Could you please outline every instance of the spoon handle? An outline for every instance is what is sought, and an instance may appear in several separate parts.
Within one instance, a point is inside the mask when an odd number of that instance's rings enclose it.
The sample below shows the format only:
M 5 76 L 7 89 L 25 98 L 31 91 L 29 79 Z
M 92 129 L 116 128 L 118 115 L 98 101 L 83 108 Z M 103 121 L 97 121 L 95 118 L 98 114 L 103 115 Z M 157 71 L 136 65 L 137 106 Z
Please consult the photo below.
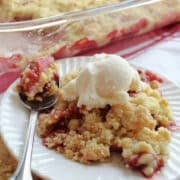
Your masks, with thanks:
M 11 180 L 32 180 L 31 165 L 32 154 L 33 146 L 34 136 L 36 124 L 37 117 L 38 113 L 37 111 L 31 110 L 29 123 L 27 131 L 27 135 L 25 141 L 24 149 L 23 152 L 22 157 L 19 162 L 18 165 L 18 166 L 14 174 L 10 179 Z

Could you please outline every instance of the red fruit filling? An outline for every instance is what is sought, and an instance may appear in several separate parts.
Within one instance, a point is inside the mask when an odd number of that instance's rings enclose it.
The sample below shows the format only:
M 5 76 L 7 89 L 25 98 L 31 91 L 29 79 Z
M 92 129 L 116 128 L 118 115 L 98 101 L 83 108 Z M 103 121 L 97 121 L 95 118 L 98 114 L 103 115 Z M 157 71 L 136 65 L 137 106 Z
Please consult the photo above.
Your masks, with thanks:
M 138 171 L 145 176 L 145 177 L 150 178 L 164 166 L 164 164 L 162 160 L 163 159 L 158 159 L 160 158 L 153 154 L 144 153 L 140 153 L 142 154 L 136 154 L 129 158 L 126 162 L 127 166 Z
M 42 57 L 38 59 L 34 60 L 30 62 L 29 67 L 30 71 L 26 72 L 26 78 L 23 78 L 23 73 L 21 77 L 21 83 L 19 84 L 26 84 L 26 86 L 23 86 L 24 91 L 31 91 L 32 87 L 39 81 L 40 75 L 43 71 L 49 67 L 50 67 L 50 65 L 54 62 L 54 58 L 50 56 L 45 56 L 47 57 Z M 24 81 L 26 81 L 26 79 L 29 79 L 30 81 L 28 83 Z M 59 76 L 55 75 L 54 78 L 57 79 L 58 77 Z
M 163 83 L 164 81 L 162 78 L 152 72 L 147 70 L 146 71 L 144 70 L 140 70 L 139 68 L 138 72 L 140 76 L 141 80 L 148 83 L 148 82 L 157 81 L 160 83 Z
M 81 115 L 78 106 L 77 108 L 77 104 L 75 101 L 74 103 L 70 105 L 64 110 L 55 109 L 53 110 L 52 111 L 50 114 L 51 117 L 57 119 L 61 120 L 62 119 L 77 118 L 77 119 L 81 118 Z

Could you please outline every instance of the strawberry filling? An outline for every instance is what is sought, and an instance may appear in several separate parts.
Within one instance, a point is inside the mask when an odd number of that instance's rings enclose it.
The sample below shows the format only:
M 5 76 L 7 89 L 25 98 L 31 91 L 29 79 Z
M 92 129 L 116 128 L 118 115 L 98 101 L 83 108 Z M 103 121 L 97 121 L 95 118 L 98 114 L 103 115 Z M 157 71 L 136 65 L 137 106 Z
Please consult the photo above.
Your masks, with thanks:
M 148 83 L 148 82 L 157 81 L 160 83 L 163 83 L 165 81 L 163 79 L 154 73 L 148 70 L 144 71 L 146 70 L 143 70 L 139 69 L 138 72 L 140 76 L 141 80 Z
M 74 103 L 70 105 L 64 110 L 54 109 L 50 114 L 51 117 L 55 119 L 60 119 L 58 120 L 64 119 L 77 118 L 77 119 L 81 117 L 81 115 L 79 109 L 76 104 L 77 104 L 75 101 Z
M 156 155 L 148 153 L 139 153 L 141 154 L 136 154 L 129 158 L 126 162 L 127 166 L 138 171 L 145 176 L 145 177 L 150 178 L 163 167 L 164 164 L 162 160 L 157 157 Z
M 23 73 L 21 76 L 21 83 L 23 86 L 24 91 L 32 92 L 31 91 L 33 90 L 33 86 L 39 81 L 40 75 L 40 74 L 48 68 L 54 61 L 53 57 L 49 56 L 45 56 L 47 57 L 42 57 L 38 59 L 34 60 L 31 63 L 30 61 L 29 67 L 29 71 L 26 72 L 26 78 L 23 78 Z M 56 75 L 53 77 L 56 79 L 59 77 Z M 27 82 L 26 81 L 27 79 L 31 80 Z

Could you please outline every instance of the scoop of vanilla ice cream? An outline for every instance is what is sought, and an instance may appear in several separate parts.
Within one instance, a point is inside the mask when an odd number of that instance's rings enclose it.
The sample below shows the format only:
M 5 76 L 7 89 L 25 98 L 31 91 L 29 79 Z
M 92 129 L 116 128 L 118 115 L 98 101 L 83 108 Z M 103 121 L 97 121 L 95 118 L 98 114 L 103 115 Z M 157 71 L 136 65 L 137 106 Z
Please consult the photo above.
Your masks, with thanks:
M 68 100 L 72 100 L 78 98 L 78 107 L 85 105 L 88 110 L 94 108 L 100 108 L 104 107 L 108 104 L 110 105 L 127 103 L 129 99 L 129 95 L 127 91 L 131 90 L 135 91 L 136 90 L 140 90 L 141 86 L 141 82 L 138 74 L 136 70 L 131 67 L 128 62 L 119 56 L 115 55 L 99 54 L 94 56 L 95 62 L 89 64 L 85 69 L 81 71 L 80 75 L 75 79 L 71 81 L 65 86 L 62 89 L 64 99 Z

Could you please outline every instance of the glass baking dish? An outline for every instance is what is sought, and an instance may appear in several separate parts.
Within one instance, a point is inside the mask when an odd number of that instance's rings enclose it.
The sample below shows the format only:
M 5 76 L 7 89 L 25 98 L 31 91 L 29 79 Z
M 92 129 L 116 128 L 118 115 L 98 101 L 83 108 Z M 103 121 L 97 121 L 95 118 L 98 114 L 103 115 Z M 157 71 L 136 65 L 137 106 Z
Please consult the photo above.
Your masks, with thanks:
M 16 72 L 20 72 L 21 69 L 25 67 L 28 61 L 38 56 L 51 55 L 56 59 L 73 56 L 88 50 L 101 47 L 113 42 L 113 41 L 133 37 L 175 22 L 180 21 L 180 0 L 127 0 L 122 2 L 81 11 L 68 13 L 51 17 L 17 22 L 5 23 L 0 23 L 0 39 L 1 43 L 0 50 L 0 75 L 11 71 Z

